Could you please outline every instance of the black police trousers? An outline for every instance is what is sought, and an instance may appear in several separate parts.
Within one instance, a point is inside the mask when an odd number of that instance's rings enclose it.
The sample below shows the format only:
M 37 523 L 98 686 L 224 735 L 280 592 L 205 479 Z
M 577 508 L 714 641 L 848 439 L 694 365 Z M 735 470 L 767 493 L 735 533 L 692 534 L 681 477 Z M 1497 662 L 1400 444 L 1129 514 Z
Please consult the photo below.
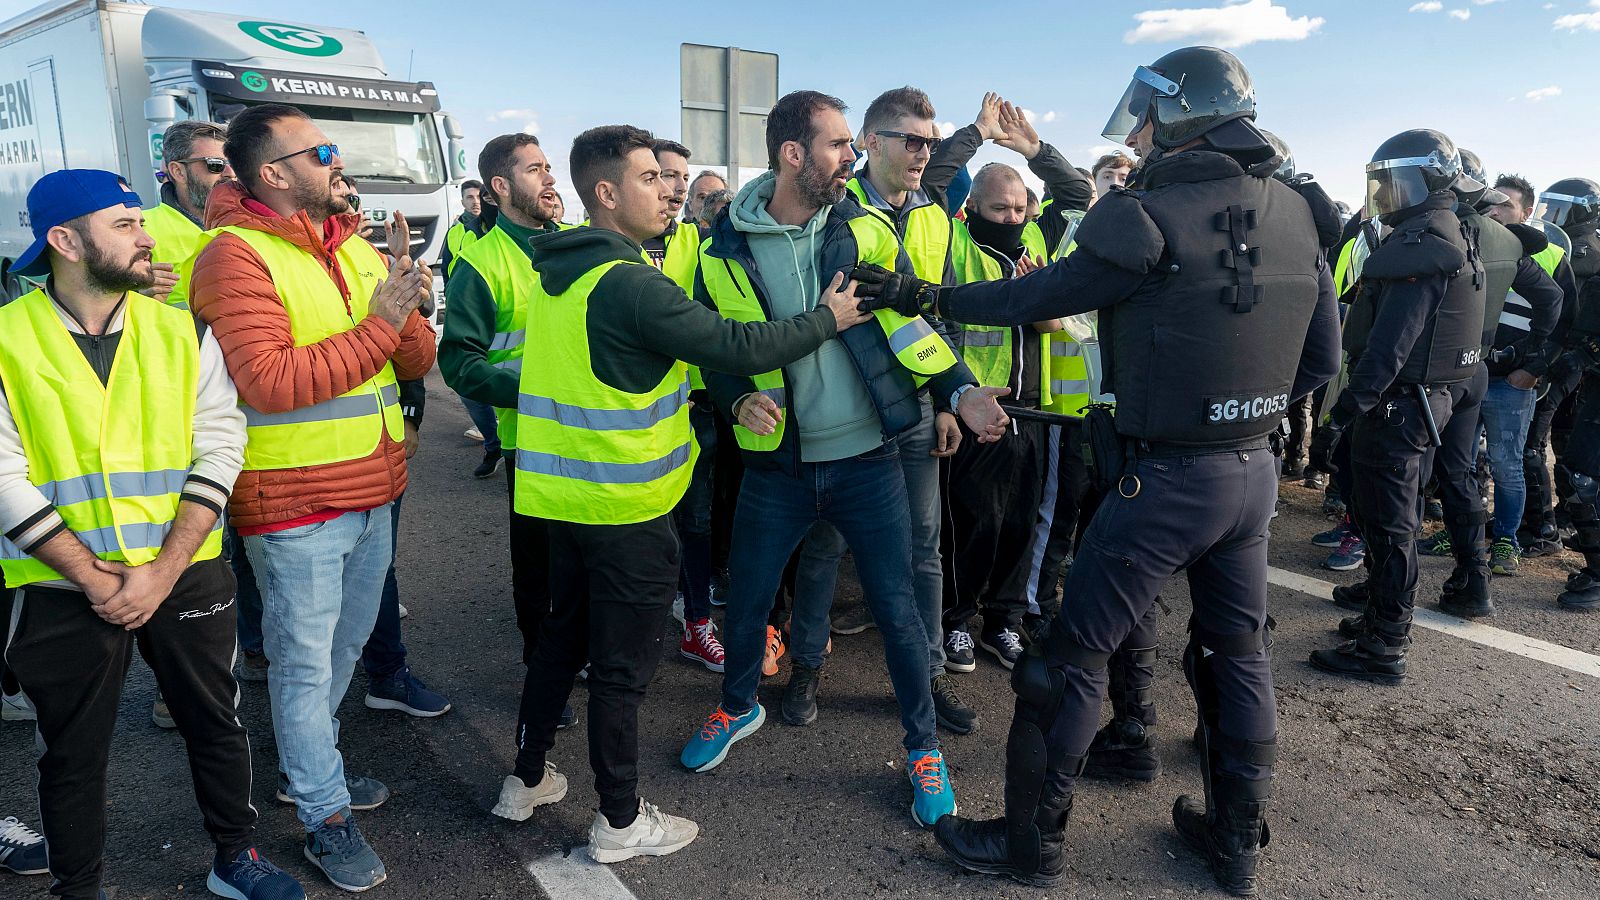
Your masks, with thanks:
M 1084 755 L 1100 725 L 1101 704 L 1107 681 L 1106 661 L 1146 618 L 1166 580 L 1185 570 L 1193 603 L 1192 638 L 1208 635 L 1219 645 L 1257 642 L 1254 650 L 1208 654 L 1218 729 L 1237 742 L 1272 743 L 1276 735 L 1276 707 L 1266 637 L 1268 530 L 1277 495 L 1277 461 L 1264 447 L 1257 449 L 1204 452 L 1189 456 L 1148 456 L 1130 464 L 1118 488 L 1107 495 L 1095 514 L 1067 576 L 1062 609 L 1044 649 L 1047 664 L 1064 674 L 1066 685 L 1046 737 L 1053 757 Z M 1236 756 L 1219 759 L 1221 772 L 1250 781 L 1270 777 L 1271 767 Z M 1051 772 L 1052 788 L 1070 791 L 1074 775 Z
M 1438 495 L 1444 510 L 1444 519 L 1458 568 L 1488 565 L 1485 527 L 1489 518 L 1482 494 L 1478 471 L 1478 441 L 1482 403 L 1487 391 L 1490 376 L 1481 362 L 1472 378 L 1449 387 L 1452 409 L 1447 422 L 1440 422 L 1441 446 L 1436 449 L 1432 471 L 1438 484 Z
M 1417 541 L 1420 535 L 1422 485 L 1432 467 L 1434 454 L 1422 408 L 1413 386 L 1394 386 L 1373 409 L 1357 418 L 1350 428 L 1350 477 L 1353 506 L 1367 550 L 1366 560 L 1372 609 L 1380 620 L 1397 625 L 1410 625 L 1418 580 Z M 1470 382 L 1435 389 L 1427 398 L 1441 436 L 1450 423 L 1455 395 L 1470 391 Z

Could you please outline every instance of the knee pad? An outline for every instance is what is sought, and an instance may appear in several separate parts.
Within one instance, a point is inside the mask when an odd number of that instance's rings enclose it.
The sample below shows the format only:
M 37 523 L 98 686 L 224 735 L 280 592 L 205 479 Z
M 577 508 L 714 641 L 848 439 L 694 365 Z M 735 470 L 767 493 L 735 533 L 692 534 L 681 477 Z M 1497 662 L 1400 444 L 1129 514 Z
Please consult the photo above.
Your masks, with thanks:
M 1011 686 L 1017 698 L 1018 719 L 1025 716 L 1043 733 L 1053 725 L 1065 690 L 1066 678 L 1064 672 L 1048 663 L 1043 653 L 1031 645 L 1014 666 L 1011 676 Z

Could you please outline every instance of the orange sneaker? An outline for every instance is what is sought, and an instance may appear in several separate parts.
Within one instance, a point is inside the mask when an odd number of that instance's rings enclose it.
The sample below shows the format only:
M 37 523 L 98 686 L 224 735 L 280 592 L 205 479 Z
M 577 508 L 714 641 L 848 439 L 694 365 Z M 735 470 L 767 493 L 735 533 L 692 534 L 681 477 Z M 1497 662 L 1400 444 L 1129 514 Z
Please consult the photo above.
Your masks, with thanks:
M 762 665 L 762 674 L 769 677 L 777 674 L 779 669 L 779 661 L 785 653 L 785 645 L 782 633 L 776 628 L 770 625 L 767 628 L 767 640 L 766 649 Z

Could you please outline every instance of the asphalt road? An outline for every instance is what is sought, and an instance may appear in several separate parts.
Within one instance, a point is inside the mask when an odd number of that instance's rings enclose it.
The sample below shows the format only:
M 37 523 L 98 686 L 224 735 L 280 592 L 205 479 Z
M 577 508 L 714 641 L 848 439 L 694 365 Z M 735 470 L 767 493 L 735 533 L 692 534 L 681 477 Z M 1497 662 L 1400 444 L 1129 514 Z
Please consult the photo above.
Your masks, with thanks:
M 1200 790 L 1195 756 L 1187 742 L 1195 712 L 1178 664 L 1189 601 L 1180 579 L 1163 594 L 1173 614 L 1163 620 L 1157 693 L 1164 772 L 1153 785 L 1083 783 L 1068 834 L 1072 872 L 1057 890 L 1042 891 L 958 871 L 912 821 L 898 723 L 876 631 L 838 639 L 822 680 L 819 723 L 804 730 L 783 725 L 776 715 L 711 774 L 693 775 L 677 766 L 677 751 L 715 703 L 718 677 L 675 654 L 676 623 L 663 623 L 666 653 L 641 718 L 642 794 L 666 810 L 700 822 L 699 840 L 677 855 L 601 868 L 587 864 L 582 844 L 596 807 L 581 727 L 563 734 L 551 758 L 573 783 L 566 800 L 517 825 L 488 814 L 513 757 L 512 734 L 521 676 L 504 541 L 504 482 L 470 478 L 478 453 L 461 436 L 468 418 L 436 377 L 403 520 L 400 577 L 413 670 L 455 703 L 450 714 L 429 721 L 364 708 L 359 671 L 342 714 L 346 766 L 386 781 L 395 796 L 358 820 L 389 868 L 389 880 L 370 895 L 399 898 L 671 898 L 1040 897 L 1063 898 L 1219 896 L 1201 862 L 1175 837 L 1168 814 L 1175 795 Z M 1332 641 L 1338 610 L 1308 593 L 1272 587 L 1281 738 L 1272 838 L 1262 873 L 1264 896 L 1287 898 L 1594 898 L 1600 889 L 1600 678 L 1436 631 L 1419 629 L 1406 685 L 1388 688 L 1335 679 L 1307 666 L 1307 653 Z M 114 898 L 202 896 L 211 850 L 194 805 L 181 738 L 149 723 L 153 678 L 139 662 L 127 685 L 113 759 L 107 887 Z M 983 720 L 973 735 L 943 738 L 963 814 L 999 814 L 1003 739 L 1011 708 L 1005 671 L 980 651 L 980 668 L 959 683 Z M 1563 612 L 1552 601 L 1576 556 L 1525 564 L 1524 574 L 1493 583 L 1501 613 L 1492 626 L 1591 654 L 1600 653 L 1600 616 Z M 253 737 L 260 850 L 302 879 L 312 897 L 342 897 L 300 856 L 300 827 L 290 808 L 272 800 L 275 753 L 264 684 L 245 684 L 241 714 Z M 1287 505 L 1274 527 L 1273 566 L 1339 583 L 1354 577 L 1322 571 L 1307 537 L 1327 527 L 1313 492 L 1286 486 Z M 32 731 L 24 724 L 0 726 L 0 814 L 35 821 Z M 47 879 L 0 875 L 0 897 L 45 898 Z M 1431 597 L 1449 569 L 1447 560 L 1424 561 L 1423 597 Z M 762 687 L 763 702 L 775 713 L 788 665 Z M 855 583 L 846 577 L 838 603 L 859 602 Z

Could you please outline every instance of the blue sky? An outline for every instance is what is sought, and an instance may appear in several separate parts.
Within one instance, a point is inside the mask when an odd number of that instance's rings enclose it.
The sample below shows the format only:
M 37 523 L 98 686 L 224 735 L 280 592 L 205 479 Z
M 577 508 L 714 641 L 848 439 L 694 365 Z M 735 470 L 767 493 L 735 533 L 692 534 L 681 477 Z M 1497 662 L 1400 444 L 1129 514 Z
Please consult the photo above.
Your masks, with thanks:
M 1600 145 L 1599 95 L 1587 75 L 1600 53 L 1600 0 L 1137 0 L 1133 3 L 955 2 L 783 5 L 711 0 L 671 3 L 477 1 L 426 5 L 367 0 L 276 0 L 270 13 L 280 21 L 359 28 L 374 39 L 395 78 L 405 78 L 413 50 L 412 78 L 432 81 L 467 132 L 469 161 L 493 134 L 527 128 L 540 136 L 565 187 L 565 154 L 575 134 L 593 125 L 627 121 L 672 138 L 679 132 L 678 54 L 680 42 L 738 46 L 780 54 L 780 91 L 811 87 L 838 95 L 852 107 L 852 125 L 877 92 L 909 82 L 930 93 L 943 123 L 970 123 L 985 90 L 996 90 L 1033 112 L 1039 133 L 1077 164 L 1087 166 L 1106 143 L 1098 134 L 1134 67 L 1177 47 L 1198 43 L 1228 46 L 1254 74 L 1261 123 L 1290 142 L 1301 170 L 1313 172 L 1338 199 L 1360 202 L 1363 165 L 1381 140 L 1410 127 L 1436 127 L 1481 155 L 1489 172 L 1521 171 L 1540 188 L 1572 174 L 1600 178 L 1600 163 L 1589 149 Z M 242 0 L 169 0 L 161 5 L 260 15 L 261 4 Z M 978 158 L 1018 161 L 1014 154 L 988 147 Z

